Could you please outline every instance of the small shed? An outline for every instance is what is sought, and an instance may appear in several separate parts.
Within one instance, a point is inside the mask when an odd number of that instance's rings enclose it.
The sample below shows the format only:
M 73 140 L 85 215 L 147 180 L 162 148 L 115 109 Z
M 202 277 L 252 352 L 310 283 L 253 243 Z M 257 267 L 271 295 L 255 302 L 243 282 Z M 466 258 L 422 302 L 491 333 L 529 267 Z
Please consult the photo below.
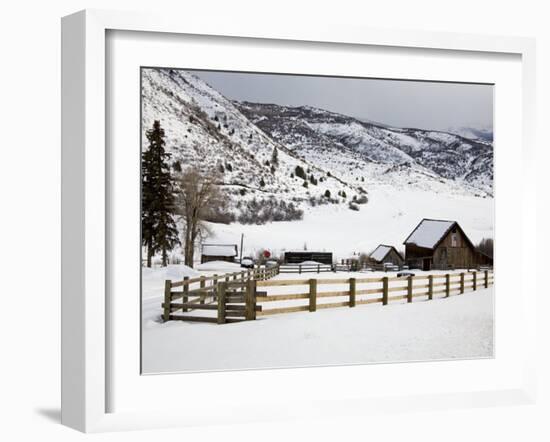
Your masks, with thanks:
M 479 253 L 462 228 L 456 221 L 431 219 L 423 219 L 404 242 L 405 246 L 405 261 L 411 267 L 425 270 L 457 268 L 473 268 L 479 265 L 480 257 Z
M 294 252 L 290 251 L 285 253 L 284 258 L 285 264 L 299 264 L 305 261 L 314 261 L 323 264 L 332 265 L 333 261 L 333 257 L 332 252 L 299 251 Z
M 213 261 L 221 261 L 234 262 L 238 256 L 238 248 L 236 244 L 203 244 L 201 254 L 201 263 Z
M 397 251 L 395 247 L 390 245 L 380 244 L 370 255 L 370 259 L 376 264 L 380 264 L 389 263 L 393 264 L 397 266 L 402 266 L 404 263 L 404 259 L 401 254 Z

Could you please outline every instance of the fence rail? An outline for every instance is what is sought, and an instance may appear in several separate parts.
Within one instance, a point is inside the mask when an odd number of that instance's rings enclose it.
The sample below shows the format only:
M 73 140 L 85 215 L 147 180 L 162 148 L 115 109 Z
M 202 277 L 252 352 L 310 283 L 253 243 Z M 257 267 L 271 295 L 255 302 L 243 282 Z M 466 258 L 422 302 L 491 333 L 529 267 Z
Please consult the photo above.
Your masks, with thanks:
M 308 286 L 308 292 L 302 292 L 268 295 L 264 292 L 259 292 L 256 301 L 260 304 L 283 301 L 293 301 L 308 300 L 307 305 L 296 305 L 258 310 L 257 316 L 263 316 L 304 311 L 312 312 L 323 309 L 379 303 L 386 306 L 391 302 L 407 300 L 409 304 L 416 298 L 422 297 L 431 300 L 436 296 L 443 294 L 445 298 L 454 295 L 489 287 L 494 284 L 494 275 L 492 271 L 486 270 L 482 272 L 475 271 L 449 274 L 440 274 L 398 277 L 366 278 L 331 279 L 289 280 L 270 280 L 257 282 L 257 288 L 268 287 L 281 287 L 296 286 L 297 290 L 304 286 Z M 348 285 L 348 290 L 319 291 L 319 287 L 332 285 Z M 339 302 L 316 303 L 324 298 L 337 298 L 347 297 L 347 301 Z M 357 298 L 365 295 L 382 295 L 374 298 Z M 371 284 L 366 288 L 356 288 L 361 284 Z M 402 284 L 390 286 L 390 283 L 400 282 Z
M 278 280 L 271 279 L 282 271 L 278 266 L 219 275 L 174 281 L 167 280 L 165 284 L 165 297 L 162 306 L 164 310 L 163 317 L 165 321 L 172 320 L 207 322 L 221 324 L 254 319 L 264 316 L 305 311 L 314 312 L 318 310 L 379 303 L 386 305 L 392 302 L 406 300 L 409 304 L 416 298 L 426 298 L 430 300 L 441 295 L 445 298 L 454 295 L 489 287 L 494 284 L 494 273 L 490 270 L 400 277 L 394 276 L 388 277 L 344 278 L 333 279 L 327 278 Z M 269 294 L 261 288 L 286 288 L 296 288 L 291 293 Z M 275 302 L 299 302 L 308 301 L 302 305 L 287 305 L 264 308 Z M 333 285 L 346 285 L 344 289 L 337 287 L 330 289 Z M 198 288 L 190 288 L 194 284 L 198 284 Z M 348 299 L 342 301 L 336 300 L 343 297 Z M 202 312 L 189 315 L 188 312 Z M 176 292 L 173 288 L 182 288 Z
M 334 271 L 334 266 L 327 264 L 283 264 L 279 266 L 280 270 L 280 273 L 295 273 L 299 274 L 306 273 L 315 273 L 330 272 Z

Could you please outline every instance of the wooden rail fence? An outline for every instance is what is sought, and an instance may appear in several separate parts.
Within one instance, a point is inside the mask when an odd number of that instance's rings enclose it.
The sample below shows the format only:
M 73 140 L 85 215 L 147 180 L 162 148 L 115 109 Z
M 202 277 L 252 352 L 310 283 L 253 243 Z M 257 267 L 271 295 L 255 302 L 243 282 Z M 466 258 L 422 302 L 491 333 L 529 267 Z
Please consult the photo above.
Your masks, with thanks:
M 487 288 L 494 283 L 494 275 L 492 271 L 486 270 L 482 272 L 477 271 L 460 273 L 424 275 L 403 277 L 354 278 L 344 279 L 274 280 L 258 282 L 256 288 L 267 287 L 278 287 L 291 286 L 307 290 L 296 293 L 289 293 L 268 295 L 264 292 L 256 292 L 256 303 L 260 304 L 273 302 L 307 300 L 307 304 L 266 309 L 261 304 L 257 314 L 258 317 L 268 315 L 306 311 L 314 312 L 321 309 L 341 307 L 354 307 L 358 305 L 378 303 L 387 306 L 390 302 L 406 300 L 409 304 L 416 298 L 423 297 L 430 301 L 436 297 L 448 297 L 455 294 L 462 294 L 468 291 L 474 291 L 480 288 Z M 320 291 L 319 287 L 332 285 L 348 285 L 347 290 Z M 340 302 L 318 303 L 324 298 L 337 298 L 343 297 L 348 299 Z
M 324 309 L 379 303 L 386 305 L 392 302 L 405 300 L 411 304 L 416 297 L 431 300 L 435 297 L 447 297 L 488 287 L 494 284 L 494 274 L 491 270 L 399 277 L 381 277 L 361 278 L 272 280 L 281 269 L 277 266 L 220 275 L 197 278 L 174 282 L 167 279 L 165 287 L 164 314 L 164 320 L 177 320 L 207 322 L 221 324 L 254 319 L 264 316 L 305 311 L 313 312 Z M 295 287 L 298 292 L 267 295 L 267 291 L 257 291 L 268 287 Z M 304 301 L 305 304 L 268 308 L 263 308 L 272 302 Z M 334 285 L 347 286 L 344 290 L 320 290 Z M 322 302 L 326 298 L 341 298 L 347 300 L 335 302 Z M 201 311 L 203 315 L 188 315 L 192 311 Z M 198 284 L 198 288 L 191 288 L 191 284 Z M 181 291 L 172 290 L 181 287 Z
M 251 281 L 264 281 L 279 274 L 279 266 L 259 267 L 238 272 L 193 278 L 184 277 L 181 281 L 165 280 L 164 300 L 162 304 L 164 321 L 173 320 L 181 320 L 203 322 L 217 322 L 222 323 L 229 322 L 235 322 L 234 319 L 239 320 L 239 317 L 231 314 L 244 310 L 243 306 L 233 305 L 234 302 L 241 305 L 241 296 L 245 291 L 245 285 Z M 220 309 L 213 303 L 220 303 L 220 299 L 225 302 L 225 294 L 230 302 L 226 322 L 219 322 L 219 316 L 213 317 L 207 314 Z M 206 315 L 186 315 L 192 311 L 201 311 Z M 224 296 L 218 296 L 223 287 Z
M 332 265 L 324 264 L 283 264 L 279 266 L 280 273 L 295 273 L 299 274 L 306 273 L 315 273 L 330 272 L 334 271 L 334 267 Z

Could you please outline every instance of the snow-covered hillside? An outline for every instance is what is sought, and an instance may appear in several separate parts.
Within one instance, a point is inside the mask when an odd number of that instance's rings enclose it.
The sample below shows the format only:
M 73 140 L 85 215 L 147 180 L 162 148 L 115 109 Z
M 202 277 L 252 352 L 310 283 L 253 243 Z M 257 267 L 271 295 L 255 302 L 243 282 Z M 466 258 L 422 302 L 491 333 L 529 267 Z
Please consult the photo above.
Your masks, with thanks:
M 254 123 L 274 139 L 283 144 L 308 161 L 322 164 L 347 179 L 358 181 L 391 183 L 399 187 L 416 186 L 446 193 L 492 194 L 493 148 L 491 142 L 467 138 L 451 133 L 403 128 L 392 128 L 359 120 L 351 117 L 307 106 L 293 107 L 245 102 L 236 104 Z
M 191 167 L 197 168 L 204 172 L 217 172 L 221 186 L 227 193 L 233 210 L 238 212 L 237 201 L 263 200 L 272 199 L 290 201 L 299 206 L 313 198 L 322 199 L 327 189 L 333 196 L 342 191 L 351 196 L 361 194 L 360 186 L 331 176 L 321 165 L 301 159 L 283 145 L 273 140 L 249 120 L 234 104 L 194 75 L 185 71 L 168 69 L 142 69 L 142 110 L 143 150 L 147 147 L 146 131 L 151 128 L 154 121 L 159 119 L 165 131 L 167 149 L 172 155 L 172 164 L 176 169 Z M 296 167 L 301 168 L 306 176 L 306 180 L 296 175 Z M 277 150 L 277 162 L 273 161 L 273 150 Z
M 403 242 L 423 218 L 457 220 L 472 242 L 476 245 L 482 238 L 493 238 L 493 198 L 482 198 L 465 195 L 452 195 L 436 193 L 429 190 L 408 189 L 398 190 L 392 185 L 372 187 L 369 193 L 369 203 L 363 206 L 360 211 L 351 211 L 345 206 L 322 206 L 305 208 L 303 220 L 287 222 L 275 222 L 264 225 L 245 225 L 238 223 L 211 225 L 214 235 L 208 240 L 214 243 L 238 244 L 242 233 L 244 236 L 244 256 L 256 254 L 266 248 L 276 255 L 282 254 L 286 250 L 302 249 L 307 246 L 308 250 L 331 251 L 335 260 L 349 257 L 354 253 L 370 253 L 380 244 L 392 244 L 400 250 L 404 248 Z
M 143 149 L 147 147 L 146 131 L 159 119 L 164 129 L 174 171 L 191 167 L 218 174 L 221 187 L 227 194 L 228 209 L 236 216 L 230 223 L 212 223 L 210 242 L 238 244 L 243 233 L 245 237 L 244 255 L 252 255 L 265 248 L 277 253 L 306 246 L 310 249 L 329 250 L 337 257 L 345 257 L 354 252 L 370 252 L 381 242 L 398 246 L 423 217 L 457 220 L 475 244 L 484 237 L 493 237 L 492 159 L 492 143 L 444 132 L 393 128 L 307 106 L 295 107 L 231 101 L 189 71 L 166 69 L 142 69 L 142 111 Z M 263 216 L 266 207 L 276 207 L 280 214 L 271 218 Z M 294 217 L 278 216 L 283 213 L 300 213 Z M 350 210 L 350 201 L 363 203 L 354 205 L 356 210 Z M 297 167 L 303 171 L 303 177 L 296 176 Z M 273 162 L 273 152 L 277 151 L 277 163 Z

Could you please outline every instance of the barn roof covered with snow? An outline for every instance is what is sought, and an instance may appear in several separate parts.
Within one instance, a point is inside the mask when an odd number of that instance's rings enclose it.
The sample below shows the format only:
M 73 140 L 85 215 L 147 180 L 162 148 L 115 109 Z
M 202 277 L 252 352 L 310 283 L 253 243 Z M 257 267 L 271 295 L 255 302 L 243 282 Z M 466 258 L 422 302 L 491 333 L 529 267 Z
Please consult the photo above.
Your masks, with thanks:
M 449 231 L 455 227 L 458 227 L 462 232 L 467 242 L 471 245 L 471 242 L 462 229 L 456 221 L 429 219 L 423 219 L 404 242 L 404 244 L 416 245 L 418 247 L 429 249 L 433 249 L 437 247 L 439 243 L 443 240 Z
M 401 257 L 401 256 L 397 250 L 393 246 L 381 244 L 370 254 L 370 258 L 378 262 L 380 262 L 384 260 L 390 251 L 395 250 L 396 253 Z
M 237 256 L 237 245 L 233 244 L 202 244 L 202 255 L 209 256 L 215 256 L 232 257 Z

